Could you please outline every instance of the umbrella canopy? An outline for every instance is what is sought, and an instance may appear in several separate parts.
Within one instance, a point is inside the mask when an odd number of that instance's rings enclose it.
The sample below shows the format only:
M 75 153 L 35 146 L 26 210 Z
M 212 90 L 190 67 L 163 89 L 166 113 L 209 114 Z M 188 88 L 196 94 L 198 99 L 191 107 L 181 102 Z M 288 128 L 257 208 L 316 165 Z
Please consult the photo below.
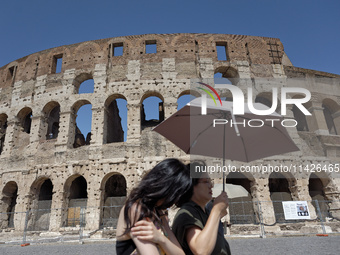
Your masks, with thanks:
M 222 101 L 222 105 L 215 105 L 214 101 L 207 99 L 207 111 L 206 115 L 201 115 L 201 98 L 196 98 L 157 126 L 153 130 L 159 133 L 168 139 L 188 154 L 200 155 L 240 161 L 247 162 L 266 157 L 299 150 L 291 139 L 286 129 L 281 123 L 283 117 L 275 112 L 273 114 L 261 116 L 253 114 L 245 104 L 244 115 L 233 115 L 232 102 Z M 259 110 L 265 110 L 270 108 L 262 104 L 255 102 L 254 107 Z
M 250 196 L 249 192 L 242 186 L 240 185 L 236 185 L 227 183 L 226 185 L 225 183 L 225 190 L 228 195 L 228 198 L 231 199 L 235 198 L 246 197 Z M 220 195 L 223 185 L 224 184 L 214 184 L 214 186 L 212 190 L 213 194 L 213 197 L 218 197 L 216 196 Z

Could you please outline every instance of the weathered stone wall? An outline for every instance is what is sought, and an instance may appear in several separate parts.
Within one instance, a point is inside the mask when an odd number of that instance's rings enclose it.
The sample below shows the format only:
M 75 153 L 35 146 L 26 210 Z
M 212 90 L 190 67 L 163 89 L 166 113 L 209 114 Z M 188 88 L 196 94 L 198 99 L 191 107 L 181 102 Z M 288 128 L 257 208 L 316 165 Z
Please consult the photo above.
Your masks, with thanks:
M 116 175 L 123 175 L 126 181 L 127 191 L 131 190 L 145 172 L 150 169 L 158 162 L 167 157 L 177 157 L 187 161 L 189 157 L 175 146 L 149 128 L 141 128 L 141 109 L 143 100 L 150 96 L 158 96 L 163 102 L 165 118 L 177 111 L 177 99 L 182 95 L 190 93 L 190 79 L 202 79 L 213 81 L 214 74 L 221 72 L 225 78 L 240 79 L 237 85 L 243 89 L 250 85 L 256 88 L 254 97 L 271 92 L 272 82 L 264 83 L 262 78 L 281 79 L 281 86 L 305 87 L 312 92 L 312 101 L 307 105 L 313 116 L 307 118 L 309 131 L 298 131 L 294 128 L 289 130 L 290 135 L 300 148 L 299 152 L 273 157 L 266 161 L 274 164 L 292 162 L 297 165 L 316 161 L 322 163 L 339 162 L 340 149 L 340 77 L 336 75 L 293 67 L 287 56 L 279 39 L 249 36 L 214 34 L 172 34 L 168 35 L 151 34 L 147 35 L 118 37 L 63 46 L 35 53 L 12 62 L 0 69 L 0 106 L 1 136 L 6 138 L 1 142 L 0 173 L 1 209 L 6 212 L 8 196 L 3 192 L 8 182 L 14 182 L 18 185 L 15 212 L 23 212 L 32 208 L 43 181 L 50 179 L 53 185 L 53 194 L 49 229 L 57 231 L 65 224 L 67 215 L 64 211 L 56 209 L 69 206 L 70 188 L 74 180 L 81 175 L 87 181 L 87 207 L 86 228 L 93 230 L 100 227 L 103 212 L 99 207 L 104 205 L 105 185 L 109 178 Z M 107 116 L 117 116 L 117 114 L 106 115 L 107 108 L 115 98 L 124 98 L 127 102 L 128 116 L 127 120 L 128 130 L 126 142 L 107 143 Z M 75 136 L 75 116 L 81 106 L 88 103 L 92 105 L 91 145 L 74 148 Z M 269 176 L 250 176 L 252 200 L 270 201 L 269 180 Z M 286 176 L 292 180 L 289 187 L 294 200 L 310 200 L 307 175 L 303 177 Z M 325 181 L 324 188 L 326 199 L 339 200 L 339 180 L 330 174 L 324 174 L 318 176 Z M 56 106 L 60 107 L 59 129 L 57 137 L 52 139 L 45 138 L 49 123 L 47 117 L 49 112 Z M 323 112 L 323 104 L 330 108 L 338 135 L 330 134 Z M 272 204 L 268 203 L 261 209 L 266 223 L 271 224 L 276 221 Z M 78 94 L 79 84 L 88 79 L 94 79 L 94 93 Z M 227 60 L 221 61 L 217 59 L 216 45 L 226 46 Z M 157 53 L 147 54 L 144 46 L 150 42 L 157 44 Z M 24 227 L 24 219 L 17 216 L 14 220 L 14 228 L 21 231 Z M 25 132 L 25 117 L 31 112 L 31 132 Z M 114 56 L 114 47 L 123 45 L 123 55 Z M 288 78 L 303 78 L 299 84 L 289 84 Z M 57 58 L 62 58 L 61 72 L 56 73 Z M 332 207 L 333 213 L 339 215 L 339 206 L 334 203 Z M 289 110 L 288 117 L 294 117 L 293 112 Z

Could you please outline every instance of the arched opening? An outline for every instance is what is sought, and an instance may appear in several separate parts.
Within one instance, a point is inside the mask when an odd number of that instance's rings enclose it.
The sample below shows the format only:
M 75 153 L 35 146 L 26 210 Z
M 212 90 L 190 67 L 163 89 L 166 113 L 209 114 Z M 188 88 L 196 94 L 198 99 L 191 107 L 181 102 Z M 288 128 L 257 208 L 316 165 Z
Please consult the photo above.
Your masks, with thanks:
M 75 104 L 74 109 L 76 113 L 75 126 L 75 137 L 74 141 L 73 148 L 77 148 L 85 145 L 89 145 L 91 140 L 91 136 L 92 116 L 92 106 L 89 101 L 82 100 L 84 101 L 80 101 Z
M 127 101 L 124 96 L 118 95 L 113 95 L 106 100 L 105 107 L 105 111 L 104 122 L 105 120 L 104 128 L 106 135 L 104 135 L 104 139 L 103 144 L 108 143 L 121 142 L 126 141 L 127 137 Z
M 109 177 L 105 183 L 103 202 L 104 202 L 102 218 L 102 227 L 116 227 L 119 214 L 121 209 L 125 202 L 127 193 L 126 189 L 127 185 L 126 184 L 126 180 L 124 176 L 120 174 L 114 174 Z
M 329 134 L 333 135 L 337 135 L 337 133 L 336 126 L 335 126 L 331 110 L 330 109 L 327 105 L 323 104 L 322 107 L 323 107 L 323 111 L 327 126 L 328 130 L 329 130 Z
M 31 108 L 27 107 L 26 107 L 19 112 L 17 116 L 19 120 L 19 124 L 21 128 L 21 131 L 26 133 L 29 134 L 30 134 L 31 128 L 32 116 L 32 112 Z
M 52 139 L 56 139 L 58 136 L 59 131 L 60 113 L 60 107 L 59 103 L 55 102 L 50 102 L 45 106 L 43 110 L 45 117 L 46 124 L 47 128 L 46 133 L 46 138 L 47 140 Z
M 185 105 L 197 97 L 201 96 L 199 94 L 199 93 L 192 91 L 183 91 L 179 96 L 177 100 L 177 111 L 184 107 Z
M 285 220 L 283 208 L 282 201 L 292 201 L 292 198 L 291 193 L 289 187 L 290 187 L 290 183 L 288 183 L 293 181 L 291 180 L 287 180 L 287 179 L 283 174 L 279 173 L 272 173 L 269 177 L 269 185 L 270 195 L 272 202 L 274 210 L 276 221 L 277 223 L 284 222 L 285 222 Z
M 331 99 L 327 98 L 322 101 L 322 103 L 323 111 L 328 130 L 330 135 L 336 135 L 340 134 L 340 124 L 339 126 L 340 120 L 339 114 L 340 112 L 340 107 L 338 103 Z
M 145 130 L 144 129 L 149 127 L 153 127 L 157 125 L 164 120 L 164 102 L 162 98 L 158 95 L 155 93 L 156 94 L 151 94 L 143 97 L 141 107 L 141 130 Z
M 310 175 L 308 187 L 309 190 L 309 194 L 312 199 L 312 203 L 315 208 L 316 212 L 319 217 L 320 212 L 324 220 L 327 217 L 331 217 L 329 210 L 329 203 L 326 198 L 325 195 L 325 186 L 328 184 L 329 180 L 324 178 L 320 179 L 314 172 Z
M 217 84 L 232 84 L 232 81 L 226 77 L 224 77 L 222 72 L 216 72 L 214 75 L 214 83 Z
M 74 87 L 74 93 L 76 94 L 93 93 L 94 91 L 94 84 L 93 75 L 90 73 L 82 73 L 76 77 L 73 83 Z
M 227 175 L 226 181 L 227 189 L 232 189 L 238 192 L 241 197 L 233 198 L 229 199 L 229 204 L 230 222 L 233 224 L 252 224 L 256 223 L 256 217 L 254 209 L 251 195 L 251 191 L 252 181 L 243 174 L 238 172 L 233 172 Z
M 8 118 L 6 114 L 0 114 L 0 156 L 4 148 L 5 139 L 7 126 L 7 118 Z
M 50 217 L 52 201 L 53 191 L 53 185 L 51 180 L 44 178 L 40 178 L 32 184 L 30 193 L 32 201 L 31 202 L 29 219 L 28 224 L 28 230 L 35 231 L 40 231 L 49 230 Z
M 81 224 L 84 226 L 85 224 L 85 209 L 87 206 L 87 184 L 86 179 L 82 176 L 77 176 L 72 182 L 69 187 L 69 189 L 67 193 L 68 197 L 68 208 L 67 215 L 66 226 L 70 226 L 74 227 Z M 71 177 L 69 178 L 73 178 L 75 177 Z
M 227 66 L 220 66 L 214 70 L 214 83 L 217 84 L 230 84 L 237 85 L 239 80 L 239 76 L 238 71 L 234 68 Z
M 14 223 L 15 209 L 16 201 L 18 194 L 18 187 L 16 183 L 17 182 L 11 181 L 7 183 L 6 184 L 2 191 L 2 195 L 1 202 L 0 207 L 1 205 L 0 211 L 5 213 L 0 214 L 0 228 L 3 229 L 10 228 L 14 228 Z
M 89 79 L 81 83 L 79 89 L 78 94 L 93 93 L 94 91 L 94 81 L 93 79 Z

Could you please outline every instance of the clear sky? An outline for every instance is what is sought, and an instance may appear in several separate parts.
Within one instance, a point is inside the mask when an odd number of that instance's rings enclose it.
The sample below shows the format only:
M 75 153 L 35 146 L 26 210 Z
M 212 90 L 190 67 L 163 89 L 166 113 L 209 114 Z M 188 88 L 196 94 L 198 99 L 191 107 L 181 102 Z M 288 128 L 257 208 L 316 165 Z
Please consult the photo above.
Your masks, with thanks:
M 282 42 L 286 52 L 294 66 L 340 74 L 340 0 L 236 0 L 232 1 L 224 0 L 170 0 L 131 0 L 127 1 L 105 0 L 60 0 L 56 1 L 46 0 L 13 0 L 2 1 L 0 9 L 0 68 L 14 60 L 39 51 L 54 47 L 86 41 L 121 36 L 154 33 L 215 33 L 249 35 L 279 38 Z
M 53 47 L 86 41 L 120 36 L 153 33 L 218 33 L 262 36 L 280 38 L 290 59 L 295 66 L 324 71 L 340 74 L 339 62 L 340 58 L 340 0 L 236 0 L 232 1 L 224 0 L 180 0 L 143 0 L 116 1 L 112 0 L 60 0 L 56 1 L 46 0 L 12 0 L 2 1 L 0 9 L 0 22 L 1 26 L 0 39 L 0 66 L 30 54 Z

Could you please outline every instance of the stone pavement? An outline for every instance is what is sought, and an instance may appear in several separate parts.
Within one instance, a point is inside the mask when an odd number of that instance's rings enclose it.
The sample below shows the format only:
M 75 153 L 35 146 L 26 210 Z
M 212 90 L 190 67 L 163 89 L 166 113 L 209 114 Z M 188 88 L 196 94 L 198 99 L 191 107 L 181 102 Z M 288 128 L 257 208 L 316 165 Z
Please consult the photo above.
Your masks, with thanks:
M 231 239 L 229 241 L 233 255 L 266 255 L 297 254 L 320 255 L 336 255 L 340 254 L 340 237 L 338 234 L 337 236 L 321 237 L 312 236 L 308 237 L 288 237 L 266 238 L 265 239 L 257 238 Z M 29 246 L 23 247 L 19 245 L 10 245 L 0 244 L 0 255 L 60 255 L 108 255 L 106 254 L 116 255 L 114 242 L 98 242 L 94 243 L 92 242 L 81 245 L 77 243 L 65 243 L 43 244 L 33 244 Z

